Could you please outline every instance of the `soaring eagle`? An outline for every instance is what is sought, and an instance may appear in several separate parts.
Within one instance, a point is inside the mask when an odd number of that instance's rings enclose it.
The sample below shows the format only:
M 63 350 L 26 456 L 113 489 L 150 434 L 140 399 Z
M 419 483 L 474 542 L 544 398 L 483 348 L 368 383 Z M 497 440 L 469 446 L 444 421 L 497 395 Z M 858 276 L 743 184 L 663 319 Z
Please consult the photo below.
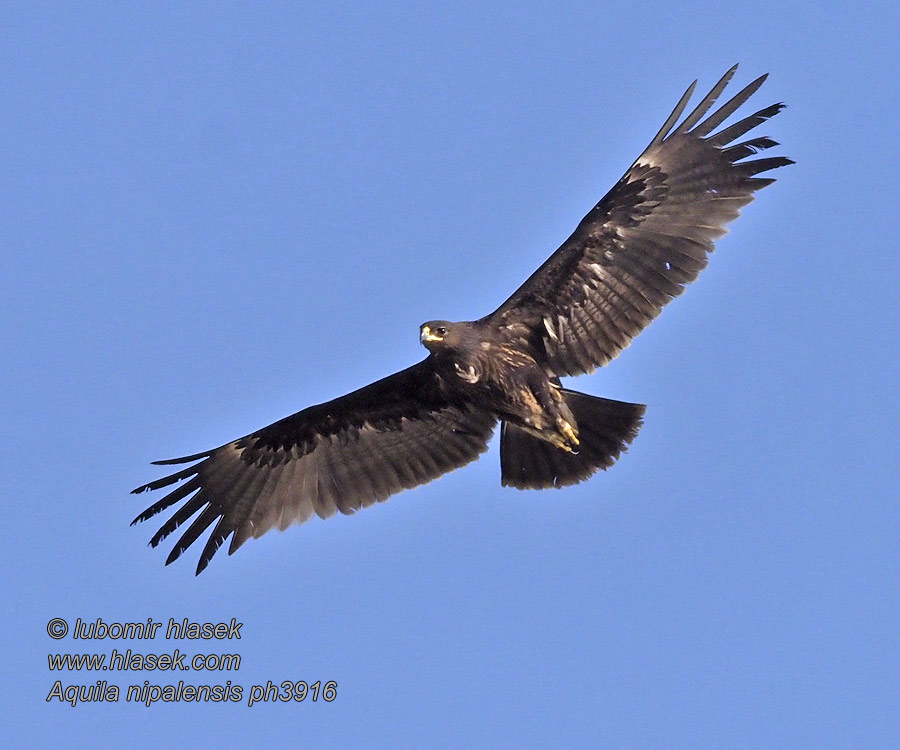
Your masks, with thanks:
M 784 108 L 782 103 L 770 105 L 713 134 L 766 80 L 762 75 L 703 120 L 736 71 L 735 65 L 679 124 L 697 81 L 690 86 L 643 153 L 544 264 L 493 313 L 472 322 L 429 321 L 420 327 L 420 340 L 430 354 L 421 362 L 340 398 L 308 408 L 213 450 L 155 463 L 192 465 L 133 490 L 137 493 L 182 483 L 141 513 L 132 523 L 142 522 L 184 501 L 150 540 L 154 547 L 198 512 L 165 561 L 174 562 L 210 525 L 215 524 L 199 558 L 198 575 L 230 535 L 229 555 L 252 537 L 318 516 L 348 514 L 469 463 L 483 453 L 499 420 L 501 484 L 522 489 L 557 488 L 577 483 L 612 465 L 637 434 L 646 407 L 582 394 L 563 387 L 559 378 L 590 372 L 614 359 L 705 266 L 714 242 L 759 189 L 775 181 L 758 175 L 794 162 L 783 156 L 747 159 L 778 144 L 765 135 L 734 142 Z

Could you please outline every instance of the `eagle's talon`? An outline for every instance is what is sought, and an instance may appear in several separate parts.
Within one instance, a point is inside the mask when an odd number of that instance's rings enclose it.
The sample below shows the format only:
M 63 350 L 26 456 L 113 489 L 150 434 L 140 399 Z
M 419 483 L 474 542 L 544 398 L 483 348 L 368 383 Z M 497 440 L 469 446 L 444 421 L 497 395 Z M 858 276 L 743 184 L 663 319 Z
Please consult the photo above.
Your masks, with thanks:
M 573 447 L 580 445 L 580 441 L 578 437 L 575 429 L 568 421 L 561 417 L 557 421 L 557 426 L 564 439 L 564 443 L 567 449 L 574 453 Z

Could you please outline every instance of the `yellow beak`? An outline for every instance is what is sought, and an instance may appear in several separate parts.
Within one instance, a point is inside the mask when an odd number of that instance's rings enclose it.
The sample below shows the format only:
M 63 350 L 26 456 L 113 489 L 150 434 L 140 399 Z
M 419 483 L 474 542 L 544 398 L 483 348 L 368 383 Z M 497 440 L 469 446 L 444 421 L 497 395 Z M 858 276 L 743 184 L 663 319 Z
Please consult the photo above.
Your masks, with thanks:
M 420 340 L 422 343 L 439 341 L 443 340 L 442 337 L 437 335 L 432 332 L 429 326 L 423 326 L 420 333 Z

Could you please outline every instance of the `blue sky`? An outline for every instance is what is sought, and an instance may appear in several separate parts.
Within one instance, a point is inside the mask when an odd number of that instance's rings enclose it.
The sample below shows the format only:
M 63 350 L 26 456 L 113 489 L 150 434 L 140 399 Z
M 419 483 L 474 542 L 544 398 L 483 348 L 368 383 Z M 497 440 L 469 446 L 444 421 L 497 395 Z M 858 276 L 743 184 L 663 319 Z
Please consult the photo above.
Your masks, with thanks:
M 3 458 L 4 703 L 10 747 L 99 742 L 144 747 L 282 743 L 361 747 L 889 747 L 900 739 L 897 448 L 897 179 L 896 6 L 784 2 L 777 5 L 737 2 L 713 12 L 706 3 L 217 4 L 213 3 L 22 4 L 2 10 L 0 343 L 3 355 Z M 309 405 L 341 394 L 421 359 L 417 325 L 430 318 L 475 318 L 493 309 L 544 260 L 641 151 L 692 79 L 706 90 L 736 61 L 739 84 L 772 74 L 752 103 L 790 105 L 763 129 L 797 162 L 734 223 L 700 280 L 607 369 L 571 382 L 579 390 L 649 405 L 645 427 L 615 469 L 568 490 L 525 493 L 500 488 L 497 443 L 478 463 L 364 512 L 270 534 L 193 576 L 196 552 L 166 569 L 166 551 L 146 547 L 155 526 L 128 527 L 147 499 L 127 492 L 158 474 L 148 461 L 211 448 Z M 338 681 L 334 703 L 214 704 L 46 703 L 52 683 L 91 684 L 104 677 L 112 684 L 263 684 L 269 680 Z M 51 640 L 45 629 L 55 616 L 68 620 L 243 622 L 241 641 L 186 643 Z M 48 652 L 107 653 L 113 649 L 240 653 L 238 672 L 51 673 Z

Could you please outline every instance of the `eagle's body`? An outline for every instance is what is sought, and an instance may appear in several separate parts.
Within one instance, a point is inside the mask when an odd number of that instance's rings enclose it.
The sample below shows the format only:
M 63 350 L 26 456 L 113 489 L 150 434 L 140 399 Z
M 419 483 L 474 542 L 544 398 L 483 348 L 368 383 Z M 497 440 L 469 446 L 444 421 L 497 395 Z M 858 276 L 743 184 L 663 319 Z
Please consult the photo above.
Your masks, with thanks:
M 215 522 L 200 558 L 198 574 L 230 535 L 230 554 L 250 538 L 312 517 L 353 512 L 464 465 L 483 453 L 498 421 L 501 425 L 500 454 L 502 484 L 524 489 L 567 486 L 611 466 L 638 433 L 645 406 L 590 396 L 563 388 L 559 378 L 586 373 L 611 361 L 706 265 L 714 242 L 758 190 L 775 180 L 756 175 L 793 162 L 785 157 L 747 158 L 777 144 L 765 135 L 733 143 L 783 107 L 773 104 L 713 133 L 763 84 L 763 75 L 707 116 L 734 73 L 735 65 L 679 124 L 693 89 L 693 83 L 645 151 L 540 268 L 493 313 L 472 322 L 432 321 L 421 326 L 420 337 L 430 355 L 419 363 L 337 399 L 311 407 L 213 450 L 157 464 L 193 464 L 135 490 L 140 492 L 182 483 L 134 519 L 139 522 L 184 501 L 150 541 L 154 545 L 199 512 L 167 558 L 170 563 Z
M 540 361 L 541 354 L 529 344 L 527 330 L 521 325 L 494 327 L 483 321 L 465 322 L 431 321 L 420 328 L 420 339 L 432 354 L 446 387 L 464 393 L 471 402 L 492 413 L 500 420 L 508 422 L 569 452 L 578 452 L 577 423 L 563 397 L 559 379 L 553 376 Z M 442 336 L 434 331 L 447 331 Z

